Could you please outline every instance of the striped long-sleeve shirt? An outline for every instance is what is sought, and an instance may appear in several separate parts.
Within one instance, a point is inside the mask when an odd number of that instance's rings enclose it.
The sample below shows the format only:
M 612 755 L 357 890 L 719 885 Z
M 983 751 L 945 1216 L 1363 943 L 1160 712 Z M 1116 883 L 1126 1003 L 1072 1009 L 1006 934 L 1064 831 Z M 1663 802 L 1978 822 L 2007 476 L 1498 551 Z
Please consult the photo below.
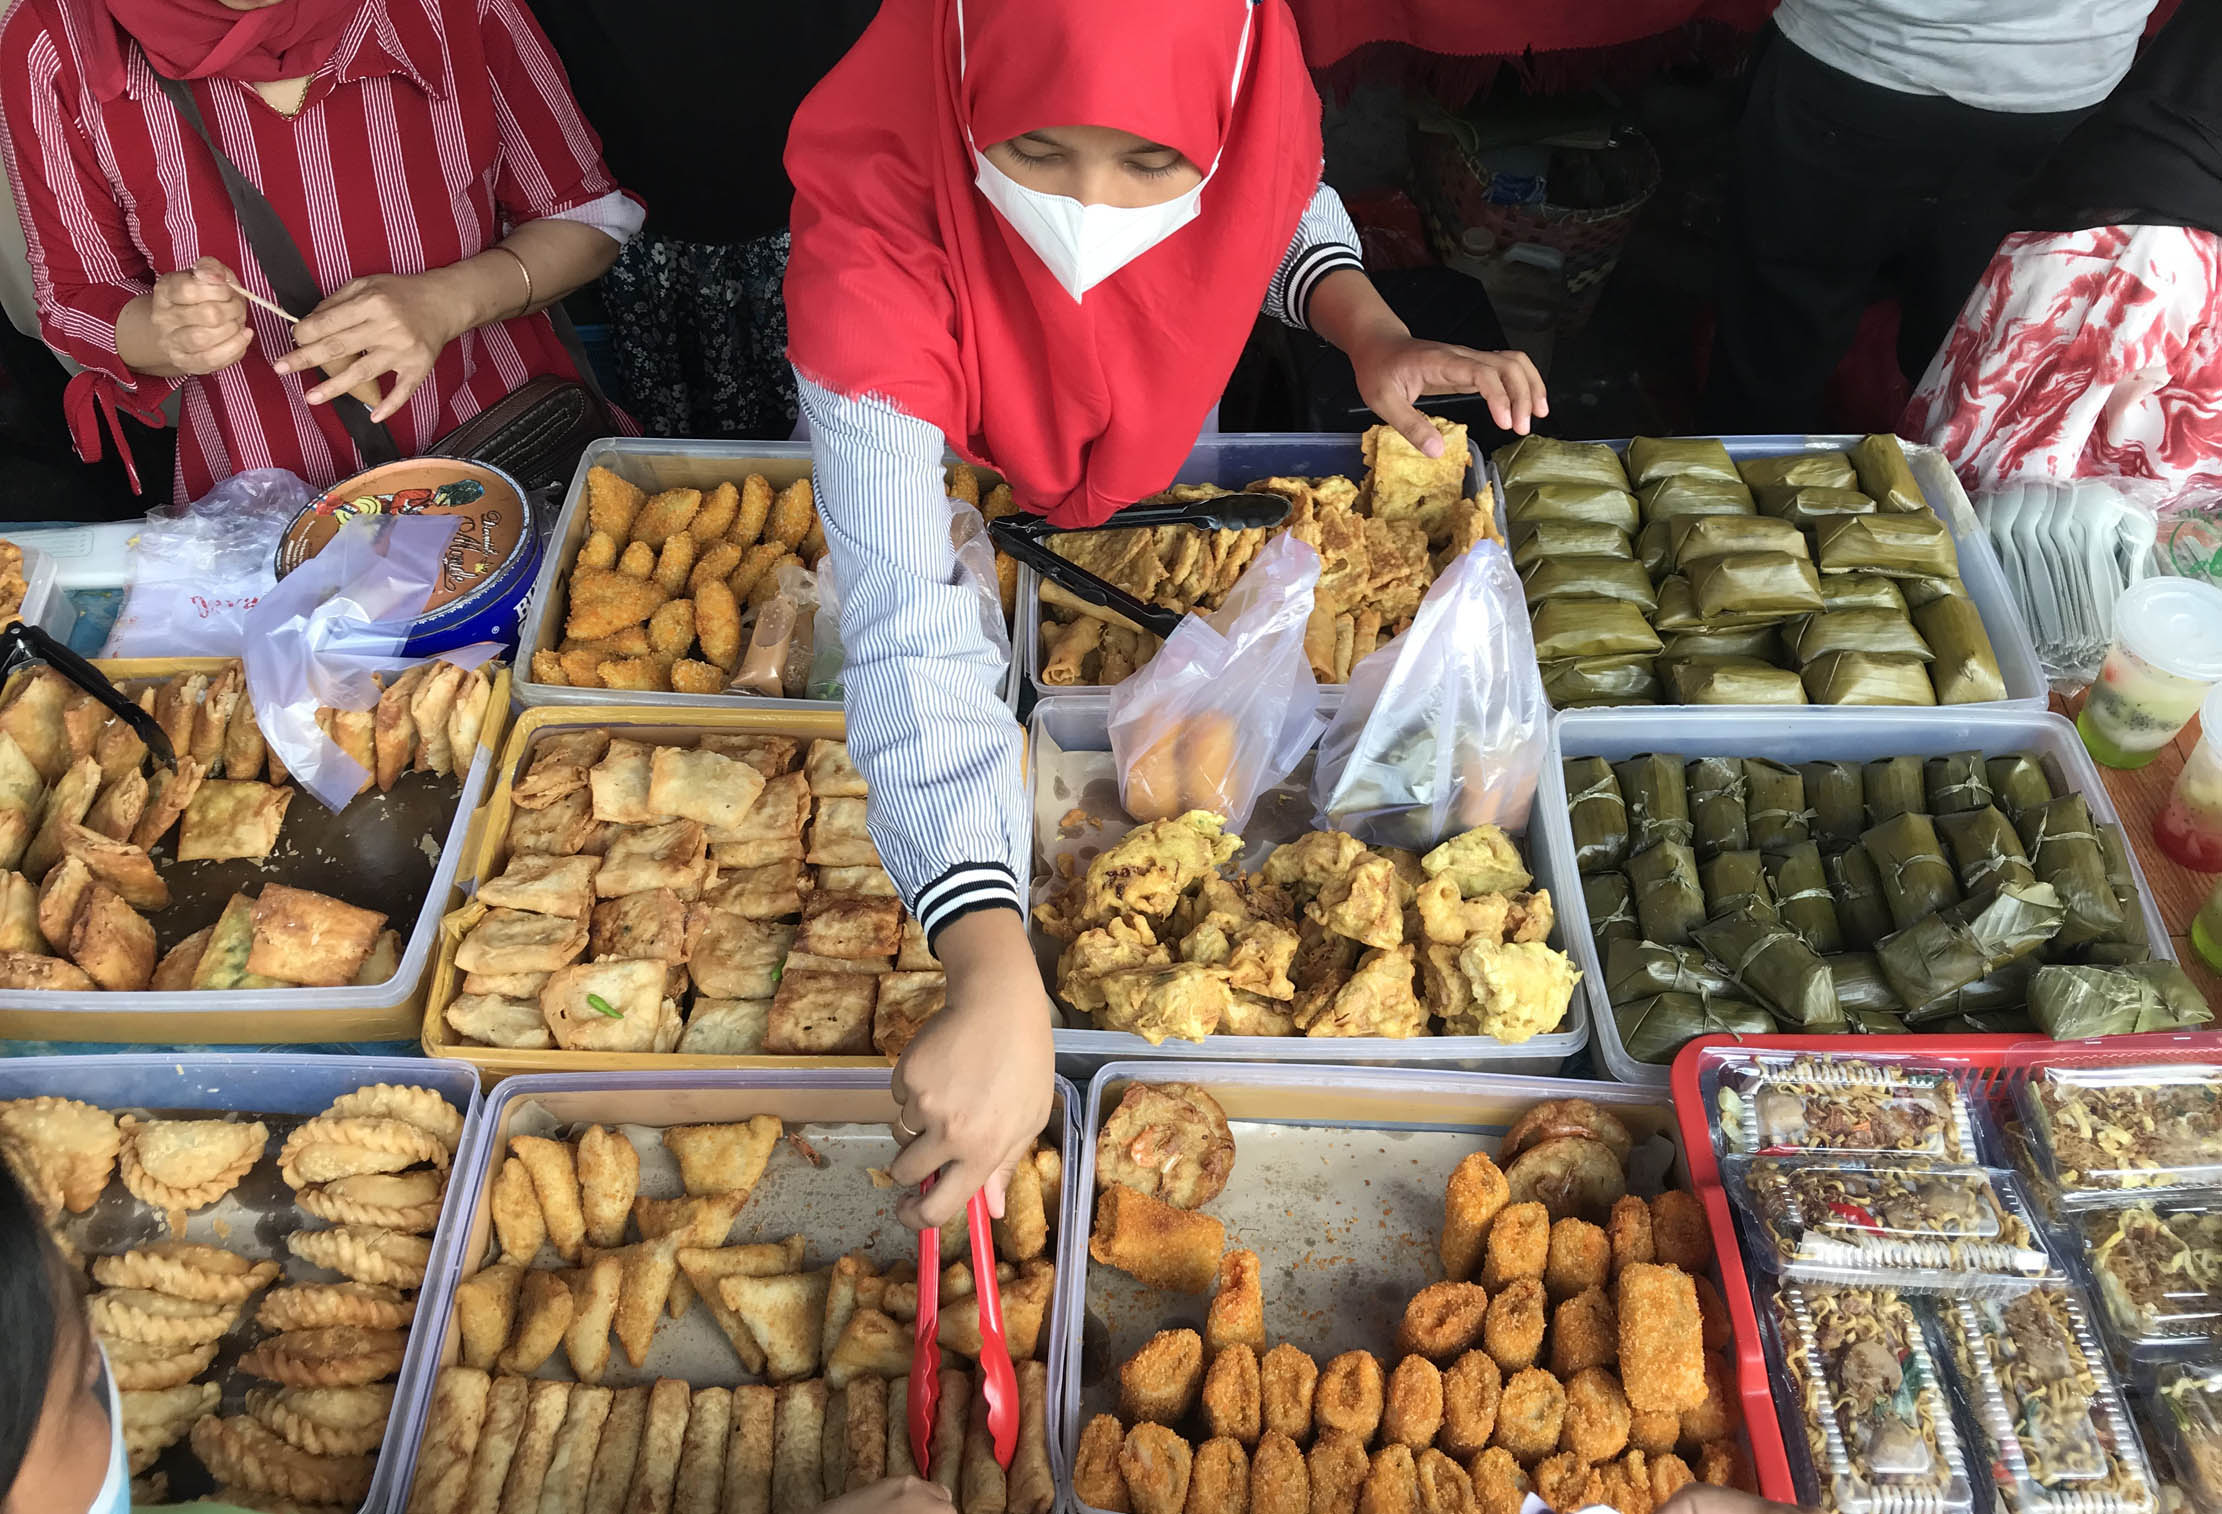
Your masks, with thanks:
M 189 86 L 216 142 L 276 208 L 321 289 L 331 291 L 366 275 L 424 273 L 478 254 L 524 221 L 562 217 L 598 226 L 622 244 L 642 223 L 642 208 L 618 189 L 548 43 L 520 0 L 366 0 L 290 117 L 236 79 L 200 79 Z M 250 307 L 255 341 L 241 362 L 210 376 L 171 380 L 133 373 L 117 356 L 117 318 L 162 275 L 215 256 L 252 292 L 272 296 L 212 160 L 164 94 L 143 51 L 130 45 L 122 91 L 105 96 L 79 66 L 91 27 L 112 24 L 96 6 L 64 0 L 54 27 L 45 7 L 19 2 L 0 27 L 0 146 L 26 231 L 42 336 L 87 371 L 71 384 L 71 422 L 81 451 L 97 456 L 96 400 L 146 413 L 182 388 L 175 494 L 184 503 L 238 470 L 280 466 L 325 486 L 362 465 L 337 413 L 302 398 L 322 375 L 279 375 L 270 363 L 294 347 L 286 322 Z M 432 442 L 535 376 L 573 372 L 545 314 L 485 325 L 449 344 L 409 403 L 386 423 L 405 456 Z
M 1025 909 L 1020 887 L 1031 845 L 1029 809 L 1022 795 L 1021 732 L 1000 698 L 1007 656 L 984 622 L 982 588 L 959 567 L 945 491 L 945 439 L 936 427 L 873 398 L 845 399 L 797 375 L 801 404 L 811 429 L 817 500 L 840 587 L 849 750 L 871 787 L 869 828 L 883 861 L 929 938 L 959 916 L 985 908 Z M 1333 190 L 1319 187 L 1262 302 L 1266 314 L 1301 329 L 1318 282 L 1337 268 L 1362 268 L 1356 229 Z

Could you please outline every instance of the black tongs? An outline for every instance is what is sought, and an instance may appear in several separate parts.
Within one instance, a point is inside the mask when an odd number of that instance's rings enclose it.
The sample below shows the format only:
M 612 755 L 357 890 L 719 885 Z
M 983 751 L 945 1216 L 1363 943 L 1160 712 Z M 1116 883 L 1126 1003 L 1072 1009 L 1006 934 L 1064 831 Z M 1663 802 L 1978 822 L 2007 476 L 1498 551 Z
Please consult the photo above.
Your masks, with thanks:
M 138 735 L 157 762 L 175 768 L 176 755 L 166 734 L 152 715 L 138 706 L 89 661 L 39 627 L 18 620 L 0 629 L 0 679 L 29 664 L 42 663 L 51 666 L 125 722 Z
M 1145 603 L 1051 550 L 1044 540 L 1063 531 L 1040 516 L 1007 516 L 989 523 L 989 535 L 998 548 L 1087 603 L 1102 606 L 1161 639 L 1171 636 L 1183 617 L 1177 612 Z M 1228 493 L 1201 500 L 1129 506 L 1089 530 L 1139 529 L 1185 525 L 1206 530 L 1270 529 L 1285 522 L 1291 503 L 1284 495 L 1261 493 Z

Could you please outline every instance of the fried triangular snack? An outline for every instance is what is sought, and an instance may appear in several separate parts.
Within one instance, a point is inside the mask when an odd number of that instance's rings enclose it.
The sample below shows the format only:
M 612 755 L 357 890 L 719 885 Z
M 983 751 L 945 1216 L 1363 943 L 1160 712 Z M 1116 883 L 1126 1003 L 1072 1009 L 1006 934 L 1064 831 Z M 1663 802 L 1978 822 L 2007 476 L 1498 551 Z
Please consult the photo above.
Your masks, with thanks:
M 722 1279 L 735 1276 L 773 1276 L 797 1271 L 804 1257 L 804 1238 L 798 1235 L 779 1243 L 764 1243 L 715 1248 L 681 1247 L 677 1255 L 682 1272 L 700 1297 L 748 1370 L 761 1376 L 765 1365 L 764 1352 L 742 1320 L 725 1304 L 717 1286 Z
M 746 1196 L 761 1178 L 774 1146 L 782 1136 L 783 1126 L 779 1118 L 763 1114 L 735 1124 L 669 1126 L 663 1133 L 663 1142 L 678 1161 L 684 1188 L 689 1195 L 740 1193 Z
M 819 1364 L 823 1312 L 830 1281 L 828 1270 L 766 1277 L 731 1276 L 718 1283 L 721 1297 L 762 1348 L 766 1359 L 765 1375 L 778 1383 L 812 1377 Z
M 747 1196 L 744 1192 L 668 1199 L 636 1198 L 633 1203 L 633 1216 L 644 1240 L 672 1237 L 680 1248 L 717 1248 L 723 1245 Z M 668 1311 L 671 1318 L 679 1318 L 692 1300 L 694 1290 L 684 1274 L 674 1280 L 669 1293 Z
M 614 1323 L 614 1333 L 632 1367 L 643 1367 L 677 1269 L 678 1242 L 669 1236 L 625 1248 L 620 1295 Z
M 862 1376 L 898 1377 L 910 1370 L 915 1344 L 913 1330 L 874 1308 L 865 1307 L 852 1312 L 826 1362 L 824 1375 L 829 1387 L 840 1388 Z

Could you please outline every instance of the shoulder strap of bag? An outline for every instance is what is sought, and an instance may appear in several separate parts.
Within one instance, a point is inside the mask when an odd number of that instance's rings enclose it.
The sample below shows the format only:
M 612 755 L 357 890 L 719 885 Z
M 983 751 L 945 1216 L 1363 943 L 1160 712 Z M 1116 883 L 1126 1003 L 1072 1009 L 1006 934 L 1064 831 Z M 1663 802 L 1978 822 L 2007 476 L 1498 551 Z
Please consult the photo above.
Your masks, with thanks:
M 298 319 L 306 317 L 325 297 L 276 209 L 216 143 L 191 92 L 183 82 L 157 74 L 157 80 L 185 122 L 212 155 L 247 241 L 280 304 Z M 388 428 L 372 419 L 369 407 L 349 393 L 331 402 L 366 465 L 377 466 L 398 460 L 402 455 Z

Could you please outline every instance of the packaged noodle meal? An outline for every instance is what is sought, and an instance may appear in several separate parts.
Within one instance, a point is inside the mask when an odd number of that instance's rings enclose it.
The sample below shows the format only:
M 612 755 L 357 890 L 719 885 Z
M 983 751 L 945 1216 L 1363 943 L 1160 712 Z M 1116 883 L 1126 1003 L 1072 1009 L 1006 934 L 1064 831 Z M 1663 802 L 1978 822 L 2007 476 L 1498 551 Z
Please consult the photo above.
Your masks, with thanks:
M 1798 1428 L 1788 1439 L 1806 1455 L 1798 1490 L 1801 1503 L 1849 1514 L 1963 1514 L 1973 1506 L 1952 1416 L 1921 1326 L 1906 1301 L 1891 1288 L 1785 1283 L 1776 1292 L 1766 1313 L 1797 1398 Z
M 2155 1425 L 2176 1473 L 2198 1503 L 2209 1511 L 2222 1509 L 2222 1362 L 2175 1362 L 2159 1367 L 2150 1399 L 2155 1411 L 2147 1422 Z
M 2222 1066 L 2199 1062 L 2138 1067 L 2052 1067 L 2035 1070 L 2016 1090 L 2016 1102 L 2040 1162 L 2070 1205 L 2117 1202 L 2121 1197 L 2222 1189 Z
M 1949 1071 L 1880 1060 L 1772 1052 L 1746 1052 L 1722 1068 L 1716 1092 L 1719 1135 L 1725 1151 L 1783 1155 L 1814 1153 L 1924 1156 L 1967 1164 L 1978 1159 L 1970 1107 L 1958 1081 Z
M 1803 1154 L 1794 1157 L 1760 1156 L 1731 1160 L 1728 1175 L 1730 1193 L 1751 1223 L 1747 1234 L 1763 1264 L 1784 1276 L 1812 1280 L 1889 1280 L 1903 1287 L 1938 1292 L 1983 1291 L 2002 1279 L 2052 1277 L 2057 1270 L 2036 1236 L 2011 1174 L 1979 1167 L 1875 1156 L 1822 1158 Z
M 1955 1298 L 1939 1313 L 1958 1389 L 1968 1404 L 1982 1456 L 1971 1458 L 1972 1467 L 1987 1468 L 2002 1507 L 2011 1514 L 2130 1514 L 2153 1510 L 2159 1501 L 2137 1435 L 2075 1292 L 2059 1284 L 2040 1284 L 2009 1294 L 1986 1298 Z
M 2084 1246 L 2084 1261 L 2096 1287 L 2110 1336 L 2126 1350 L 2175 1347 L 2189 1340 L 2222 1340 L 2222 1211 L 2209 1204 L 2151 1203 L 2076 1212 L 2073 1219 Z

